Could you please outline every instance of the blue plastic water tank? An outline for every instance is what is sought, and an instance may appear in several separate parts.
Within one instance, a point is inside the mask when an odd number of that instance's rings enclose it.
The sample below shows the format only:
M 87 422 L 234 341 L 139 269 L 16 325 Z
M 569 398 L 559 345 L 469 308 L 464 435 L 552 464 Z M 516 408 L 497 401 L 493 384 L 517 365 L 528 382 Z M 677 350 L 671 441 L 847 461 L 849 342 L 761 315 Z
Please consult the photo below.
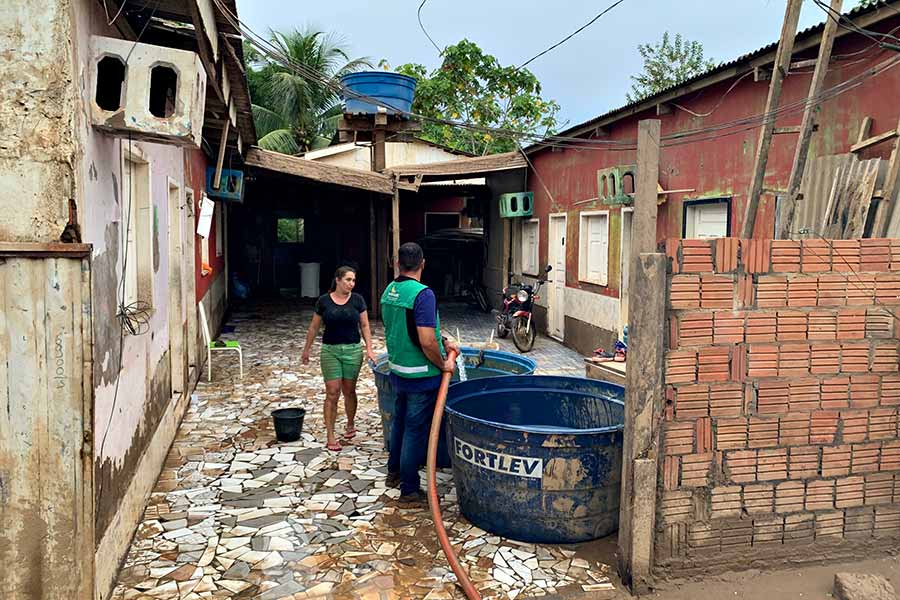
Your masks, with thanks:
M 574 543 L 606 536 L 618 529 L 624 419 L 624 387 L 585 378 L 529 375 L 472 380 L 453 385 L 448 392 L 446 436 L 452 458 L 454 479 L 462 514 L 472 523 L 489 532 L 521 541 L 543 543 Z
M 389 114 L 397 114 L 410 111 L 416 86 L 416 79 L 402 74 L 383 71 L 364 71 L 343 76 L 340 81 L 345 87 L 355 92 L 381 101 Z M 356 114 L 373 114 L 378 112 L 377 105 L 361 99 L 357 99 L 345 94 L 343 98 L 345 105 L 345 113 Z
M 472 379 L 513 375 L 532 375 L 537 365 L 533 360 L 524 356 L 507 352 L 488 350 L 483 351 L 469 347 L 462 347 L 461 351 L 466 364 L 467 378 Z M 387 353 L 379 356 L 377 365 L 369 365 L 373 368 L 384 437 L 384 449 L 388 449 L 396 401 L 396 393 L 390 380 Z M 443 468 L 451 465 L 445 440 L 442 436 L 438 451 L 438 465 Z M 451 386 L 455 385 L 460 381 L 458 372 L 454 374 Z

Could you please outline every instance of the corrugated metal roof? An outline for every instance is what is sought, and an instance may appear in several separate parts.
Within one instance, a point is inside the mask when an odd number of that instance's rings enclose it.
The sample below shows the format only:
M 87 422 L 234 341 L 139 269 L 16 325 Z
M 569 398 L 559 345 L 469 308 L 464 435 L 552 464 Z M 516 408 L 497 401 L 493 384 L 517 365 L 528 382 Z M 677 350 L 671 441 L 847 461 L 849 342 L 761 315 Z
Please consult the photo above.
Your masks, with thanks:
M 577 125 L 571 127 L 557 134 L 561 136 L 567 136 L 584 129 L 589 128 L 602 121 L 610 119 L 620 113 L 630 112 L 635 108 L 645 105 L 647 109 L 652 108 L 658 99 L 680 89 L 691 85 L 769 53 L 777 51 L 778 43 L 777 41 L 740 56 L 728 62 L 724 62 L 709 70 L 646 98 L 623 105 Z M 899 0 L 878 0 L 867 6 L 859 6 L 843 14 L 852 19 L 865 15 L 890 6 L 894 12 L 885 16 L 900 15 L 900 10 L 892 5 L 898 4 Z M 821 34 L 825 25 L 824 21 L 816 25 L 807 28 L 797 33 L 795 37 L 796 41 L 804 40 Z M 539 142 L 527 147 L 525 152 L 531 152 L 541 147 L 543 143 Z

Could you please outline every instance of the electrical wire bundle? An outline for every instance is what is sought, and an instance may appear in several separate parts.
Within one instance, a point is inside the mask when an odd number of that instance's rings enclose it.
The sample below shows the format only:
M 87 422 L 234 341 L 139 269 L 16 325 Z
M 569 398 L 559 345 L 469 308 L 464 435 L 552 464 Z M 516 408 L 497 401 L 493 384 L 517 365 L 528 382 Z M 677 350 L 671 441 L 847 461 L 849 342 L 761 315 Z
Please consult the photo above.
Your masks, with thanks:
M 306 79 L 315 82 L 344 97 L 357 99 L 385 108 L 413 119 L 516 140 L 527 143 L 538 143 L 544 146 L 586 150 L 635 151 L 637 140 L 605 140 L 555 135 L 542 135 L 508 129 L 485 127 L 446 119 L 431 117 L 400 109 L 380 99 L 356 92 L 302 64 L 294 61 L 277 47 L 241 22 L 221 0 L 214 0 L 228 22 L 241 33 L 244 39 L 265 57 Z M 721 138 L 754 129 L 765 123 L 787 115 L 800 113 L 810 106 L 835 98 L 894 67 L 900 62 L 900 55 L 886 60 L 839 84 L 823 90 L 816 95 L 783 105 L 773 110 L 710 126 L 686 130 L 661 137 L 661 147 L 669 147 Z

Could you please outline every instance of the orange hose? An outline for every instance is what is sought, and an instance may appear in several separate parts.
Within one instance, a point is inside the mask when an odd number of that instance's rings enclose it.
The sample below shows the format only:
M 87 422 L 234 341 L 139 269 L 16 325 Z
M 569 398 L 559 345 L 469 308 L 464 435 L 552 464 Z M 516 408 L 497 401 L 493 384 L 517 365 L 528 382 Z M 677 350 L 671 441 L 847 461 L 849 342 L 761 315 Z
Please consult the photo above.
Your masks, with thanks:
M 444 526 L 437 494 L 436 481 L 436 469 L 437 449 L 441 431 L 442 418 L 452 373 L 446 371 L 442 376 L 441 383 L 438 393 L 430 431 L 427 458 L 428 486 L 428 500 L 431 514 L 440 545 L 460 586 L 469 600 L 481 600 L 481 596 L 472 583 L 459 561 L 450 543 Z M 458 353 L 452 350 L 447 354 L 451 360 L 455 361 Z

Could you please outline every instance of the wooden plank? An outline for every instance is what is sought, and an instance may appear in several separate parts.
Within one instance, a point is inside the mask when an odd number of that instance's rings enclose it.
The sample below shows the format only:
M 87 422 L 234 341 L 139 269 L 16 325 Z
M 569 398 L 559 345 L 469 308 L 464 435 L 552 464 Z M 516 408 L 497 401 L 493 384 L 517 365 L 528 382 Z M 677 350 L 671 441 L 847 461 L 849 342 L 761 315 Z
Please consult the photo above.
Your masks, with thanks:
M 801 126 L 788 126 L 790 127 L 773 128 L 773 135 L 792 134 L 797 134 L 801 132 Z
M 637 180 L 635 184 L 635 196 L 633 222 L 632 254 L 634 260 L 640 253 L 657 251 L 657 204 L 659 169 L 660 120 L 644 120 L 639 123 L 638 140 Z
M 872 237 L 881 237 L 887 235 L 888 224 L 893 222 L 895 215 L 900 218 L 900 211 L 896 211 L 897 194 L 900 181 L 900 137 L 895 142 L 891 155 L 885 180 L 883 186 L 882 199 L 879 203 L 872 232 Z M 900 123 L 898 123 L 898 131 L 900 131 Z
M 387 172 L 403 177 L 409 177 L 420 175 L 432 179 L 436 177 L 452 178 L 513 169 L 525 168 L 527 163 L 521 153 L 516 151 L 485 156 L 461 158 L 454 160 L 423 165 L 400 165 L 390 168 Z
M 222 131 L 216 164 L 214 177 L 212 183 L 213 189 L 218 190 L 221 186 L 221 178 L 224 162 L 225 152 L 228 142 L 228 137 L 230 129 L 230 121 L 226 120 Z
M 218 79 L 218 74 L 215 64 L 214 51 L 205 27 L 203 18 L 196 0 L 188 0 L 187 4 L 195 33 L 195 37 L 197 42 L 198 52 L 207 75 L 207 84 L 215 93 L 220 102 L 225 103 L 226 101 L 225 97 Z
M 841 237 L 845 239 L 862 238 L 871 201 L 878 177 L 878 159 L 867 162 L 861 178 L 850 182 L 849 204 L 847 222 Z
M 811 139 L 815 128 L 820 102 L 810 102 L 810 100 L 817 97 L 823 88 L 831 56 L 834 38 L 839 21 L 833 17 L 826 19 L 818 56 L 809 89 L 799 132 L 800 136 L 796 146 L 788 186 L 788 192 L 784 200 L 780 230 L 776 232 L 776 238 L 788 239 L 793 228 L 793 224 L 802 181 L 808 157 Z M 830 10 L 831 14 L 840 14 L 843 0 L 831 0 Z
M 314 161 L 269 151 L 253 146 L 248 152 L 245 161 L 247 165 L 258 167 L 299 177 L 317 182 L 370 191 L 385 194 L 394 194 L 394 183 L 391 177 L 384 174 L 321 163 Z
M 789 68 L 799 16 L 803 0 L 788 0 L 782 29 L 764 112 L 769 116 L 765 119 L 760 131 L 746 207 L 741 232 L 741 238 L 752 238 L 755 225 L 760 196 L 762 191 L 771 139 L 776 119 L 772 113 L 778 108 L 784 78 Z
M 871 129 L 872 123 L 872 117 L 866 116 L 861 124 L 857 139 L 857 144 L 861 143 L 870 136 Z
M 42 243 L 0 242 L 0 257 L 16 257 L 20 258 L 31 257 L 53 257 L 58 256 L 62 257 L 66 256 L 74 258 L 85 257 L 90 256 L 92 246 L 88 244 Z
M 399 258 L 400 234 L 399 211 L 399 189 L 395 188 L 393 193 L 391 209 L 392 252 L 392 262 L 395 278 L 399 276 Z
M 859 152 L 865 149 L 898 136 L 898 131 L 895 129 L 866 139 L 851 146 L 850 151 L 853 153 Z

